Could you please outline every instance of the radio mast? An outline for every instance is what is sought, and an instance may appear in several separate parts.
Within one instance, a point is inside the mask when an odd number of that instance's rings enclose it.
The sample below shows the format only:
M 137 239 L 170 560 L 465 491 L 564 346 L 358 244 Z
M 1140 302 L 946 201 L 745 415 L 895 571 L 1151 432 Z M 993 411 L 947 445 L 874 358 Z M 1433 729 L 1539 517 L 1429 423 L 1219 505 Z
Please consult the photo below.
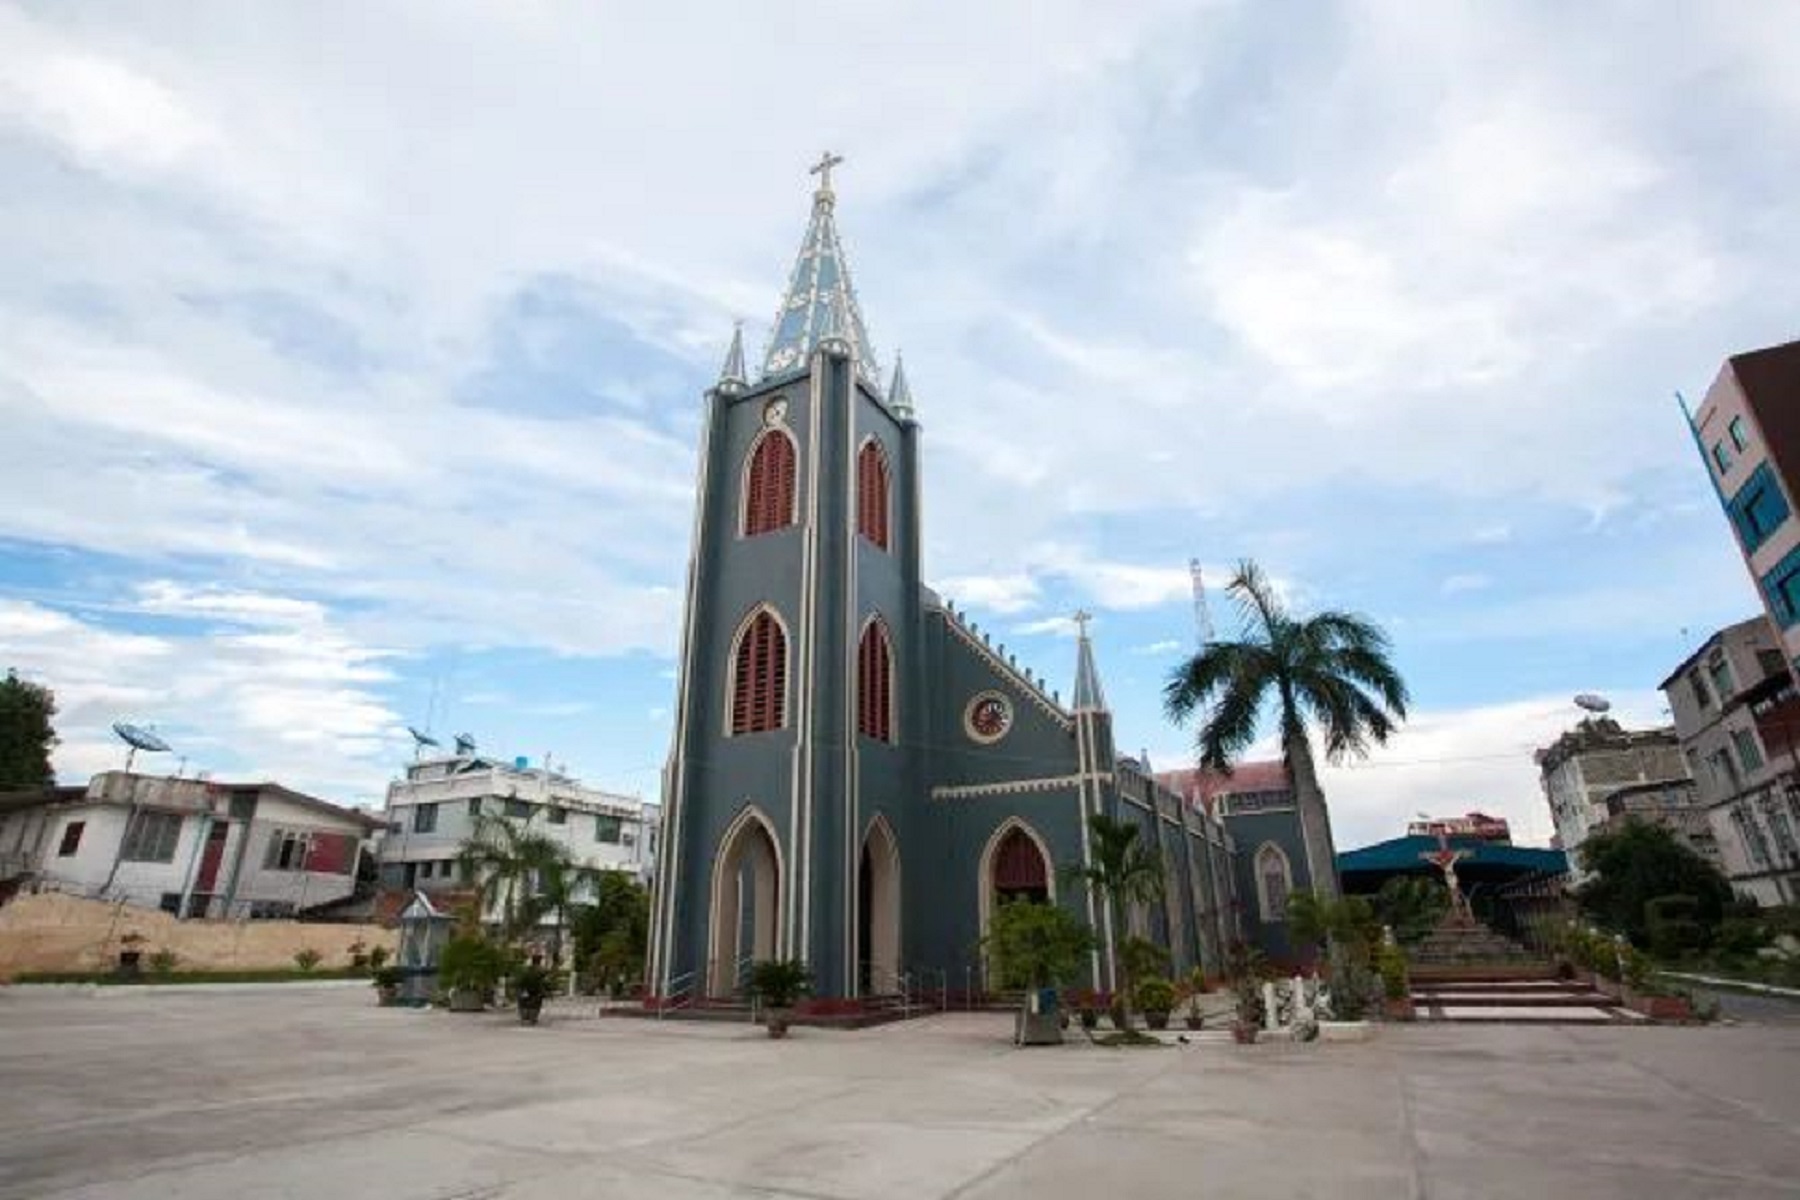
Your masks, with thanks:
M 1190 566 L 1196 631 L 1200 649 L 1204 650 L 1216 640 L 1207 600 L 1202 568 L 1199 558 L 1190 558 Z

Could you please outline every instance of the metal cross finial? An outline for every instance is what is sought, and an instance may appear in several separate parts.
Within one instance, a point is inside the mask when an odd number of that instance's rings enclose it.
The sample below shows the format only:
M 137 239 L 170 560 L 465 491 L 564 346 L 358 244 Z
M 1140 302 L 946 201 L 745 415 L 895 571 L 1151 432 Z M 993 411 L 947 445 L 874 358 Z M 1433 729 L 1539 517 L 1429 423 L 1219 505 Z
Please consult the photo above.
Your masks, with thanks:
M 819 162 L 810 169 L 809 173 L 820 176 L 819 192 L 828 193 L 832 191 L 831 180 L 831 172 L 832 168 L 843 163 L 845 158 L 826 150 Z
M 1077 626 L 1081 637 L 1087 637 L 1087 625 L 1092 619 L 1092 614 L 1084 609 L 1078 609 L 1073 615 L 1073 619 Z

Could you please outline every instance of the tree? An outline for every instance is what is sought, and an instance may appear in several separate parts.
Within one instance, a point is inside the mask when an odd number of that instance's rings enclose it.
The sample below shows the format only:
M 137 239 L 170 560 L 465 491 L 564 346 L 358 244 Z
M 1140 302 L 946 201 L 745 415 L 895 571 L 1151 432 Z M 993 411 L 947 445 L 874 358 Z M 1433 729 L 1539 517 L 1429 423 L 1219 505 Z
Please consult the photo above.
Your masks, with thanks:
M 9 670 L 0 685 L 0 789 L 46 788 L 54 783 L 54 772 L 51 763 L 51 751 L 58 742 L 52 723 L 57 708 L 53 694 L 48 688 L 19 678 L 15 671 Z
M 984 944 L 1000 987 L 1034 989 L 1065 984 L 1077 975 L 1094 946 L 1093 932 L 1059 905 L 1015 901 L 1001 904 L 992 915 Z
M 545 916 L 554 913 L 557 919 L 553 936 L 552 959 L 560 960 L 562 933 L 569 910 L 599 872 L 575 864 L 565 846 L 551 836 L 504 817 L 478 813 L 471 836 L 462 843 L 456 859 L 466 878 L 476 881 L 484 911 L 498 911 L 502 938 L 515 941 Z
M 571 920 L 575 962 L 593 973 L 596 984 L 613 989 L 641 975 L 649 929 L 649 895 L 645 888 L 624 871 L 601 871 L 598 878 L 594 903 L 577 905 Z
M 1647 904 L 1659 898 L 1678 895 L 1693 898 L 1692 916 L 1708 933 L 1717 927 L 1734 896 L 1729 883 L 1719 871 L 1665 827 L 1630 818 L 1618 830 L 1592 834 L 1579 848 L 1583 867 L 1594 876 L 1578 889 L 1577 896 L 1584 910 L 1607 928 L 1624 934 L 1640 947 L 1648 944 L 1650 932 Z
M 1197 737 L 1201 767 L 1229 775 L 1233 761 L 1255 741 L 1261 714 L 1272 698 L 1287 768 L 1299 812 L 1311 886 L 1328 900 L 1339 893 L 1329 816 L 1313 757 L 1310 734 L 1316 727 L 1329 762 L 1364 756 L 1372 744 L 1383 745 L 1407 714 L 1408 690 L 1389 661 L 1390 643 L 1385 633 L 1361 615 L 1333 610 L 1302 618 L 1289 613 L 1260 567 L 1246 559 L 1226 587 L 1238 607 L 1243 628 L 1240 641 L 1212 642 L 1173 672 L 1165 688 L 1165 708 L 1172 719 L 1181 723 L 1201 709 L 1206 715 Z
M 1110 916 L 1115 947 L 1125 944 L 1127 932 L 1126 918 L 1127 906 L 1160 900 L 1164 886 L 1163 864 L 1155 851 L 1141 842 L 1138 825 L 1097 812 L 1089 817 L 1089 864 L 1066 867 L 1065 874 L 1099 892 Z M 1115 952 L 1115 965 L 1120 975 L 1113 1000 L 1128 1029 L 1133 982 L 1133 956 Z

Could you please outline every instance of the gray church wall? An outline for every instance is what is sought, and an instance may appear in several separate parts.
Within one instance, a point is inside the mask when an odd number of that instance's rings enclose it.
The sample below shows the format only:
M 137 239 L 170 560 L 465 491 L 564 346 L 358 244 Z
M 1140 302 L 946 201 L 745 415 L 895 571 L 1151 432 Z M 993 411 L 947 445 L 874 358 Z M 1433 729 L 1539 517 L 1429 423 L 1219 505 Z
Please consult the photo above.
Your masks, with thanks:
M 1272 961 L 1285 966 L 1296 965 L 1301 953 L 1290 942 L 1285 921 L 1267 921 L 1262 910 L 1255 872 L 1255 858 L 1263 845 L 1273 843 L 1287 856 L 1293 892 L 1311 890 L 1312 884 L 1306 861 L 1297 812 L 1290 807 L 1249 813 L 1226 813 L 1224 822 L 1236 845 L 1234 872 L 1246 939 L 1259 947 Z
M 934 701 L 930 761 L 931 778 L 939 786 L 979 785 L 1019 779 L 1071 775 L 1079 768 L 1073 730 L 1051 715 L 1018 681 L 1012 680 L 949 626 L 950 617 L 935 612 L 927 617 L 926 653 Z M 990 745 L 974 741 L 965 728 L 965 714 L 970 700 L 988 690 L 1001 693 L 1010 702 L 1014 721 L 1005 736 Z

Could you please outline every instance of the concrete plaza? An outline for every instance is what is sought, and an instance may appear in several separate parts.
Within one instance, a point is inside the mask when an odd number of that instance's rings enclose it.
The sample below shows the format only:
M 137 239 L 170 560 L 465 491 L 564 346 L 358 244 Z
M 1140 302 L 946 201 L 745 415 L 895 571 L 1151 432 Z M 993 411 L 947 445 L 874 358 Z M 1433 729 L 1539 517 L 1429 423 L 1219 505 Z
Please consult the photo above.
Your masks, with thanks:
M 1005 1016 L 960 1013 L 850 1034 L 802 1029 L 780 1044 L 747 1027 L 587 1018 L 522 1029 L 506 1016 L 377 1009 L 367 988 L 301 986 L 233 991 L 0 989 L 0 1198 L 413 1198 L 762 1197 L 1472 1197 L 1776 1197 L 1800 1192 L 1800 1026 L 1690 1028 L 1409 1027 L 1387 1029 L 1372 1043 L 1107 1051 L 1084 1044 L 1014 1051 Z

